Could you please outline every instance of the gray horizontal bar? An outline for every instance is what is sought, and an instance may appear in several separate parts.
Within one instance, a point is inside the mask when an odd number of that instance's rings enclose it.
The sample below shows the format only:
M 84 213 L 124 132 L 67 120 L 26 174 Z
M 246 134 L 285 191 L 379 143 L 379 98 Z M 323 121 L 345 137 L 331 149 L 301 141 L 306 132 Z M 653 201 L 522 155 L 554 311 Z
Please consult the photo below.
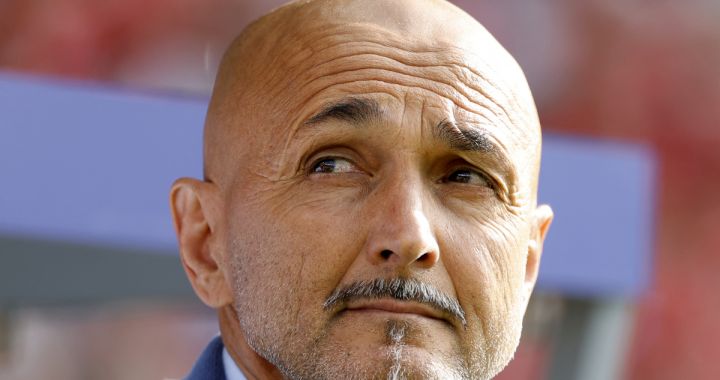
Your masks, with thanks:
M 136 249 L 123 249 L 86 245 L 56 241 L 52 242 L 23 238 L 0 236 L 0 255 L 2 263 L 0 267 L 0 309 L 34 306 L 78 305 L 127 300 L 148 299 L 171 300 L 194 300 L 195 296 L 186 278 L 177 255 Z

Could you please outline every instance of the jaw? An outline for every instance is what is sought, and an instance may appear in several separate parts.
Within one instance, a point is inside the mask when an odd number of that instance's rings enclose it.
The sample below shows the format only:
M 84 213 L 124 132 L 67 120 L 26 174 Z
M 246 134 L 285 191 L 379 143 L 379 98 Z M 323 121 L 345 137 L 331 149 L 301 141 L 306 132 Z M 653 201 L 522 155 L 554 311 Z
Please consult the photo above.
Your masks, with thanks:
M 247 343 L 247 339 L 240 326 L 235 309 L 231 305 L 227 305 L 218 310 L 220 330 L 224 345 L 232 358 L 236 364 L 249 379 L 282 379 L 283 377 L 278 368 L 261 356 Z

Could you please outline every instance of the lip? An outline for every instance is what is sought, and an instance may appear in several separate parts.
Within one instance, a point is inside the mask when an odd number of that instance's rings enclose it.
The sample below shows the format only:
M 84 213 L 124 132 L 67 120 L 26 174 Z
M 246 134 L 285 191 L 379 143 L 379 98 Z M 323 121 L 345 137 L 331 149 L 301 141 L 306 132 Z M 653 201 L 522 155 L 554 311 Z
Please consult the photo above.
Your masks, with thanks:
M 415 315 L 432 319 L 448 322 L 444 317 L 443 313 L 433 308 L 420 303 L 394 300 L 392 299 L 364 299 L 355 301 L 349 302 L 345 311 L 366 312 L 383 312 L 401 314 Z

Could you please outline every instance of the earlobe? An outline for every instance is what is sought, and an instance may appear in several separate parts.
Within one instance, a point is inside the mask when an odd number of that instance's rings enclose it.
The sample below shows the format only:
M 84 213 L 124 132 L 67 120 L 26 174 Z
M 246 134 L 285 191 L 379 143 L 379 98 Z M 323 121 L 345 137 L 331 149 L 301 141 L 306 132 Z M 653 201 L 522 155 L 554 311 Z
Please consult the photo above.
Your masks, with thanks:
M 218 216 L 213 211 L 219 209 L 214 204 L 217 200 L 215 184 L 188 178 L 180 178 L 173 184 L 170 194 L 170 205 L 182 263 L 189 280 L 198 297 L 208 306 L 216 308 L 230 303 L 232 299 L 228 284 L 222 270 L 222 256 L 219 251 L 213 249 L 217 244 L 212 243 L 218 239 L 217 222 Z
M 528 297 L 534 286 L 537 279 L 544 241 L 552 221 L 554 215 L 552 209 L 547 205 L 540 205 L 534 210 L 532 223 L 533 223 L 531 235 L 528 244 L 528 253 L 526 265 L 525 282 L 528 289 L 527 294 Z

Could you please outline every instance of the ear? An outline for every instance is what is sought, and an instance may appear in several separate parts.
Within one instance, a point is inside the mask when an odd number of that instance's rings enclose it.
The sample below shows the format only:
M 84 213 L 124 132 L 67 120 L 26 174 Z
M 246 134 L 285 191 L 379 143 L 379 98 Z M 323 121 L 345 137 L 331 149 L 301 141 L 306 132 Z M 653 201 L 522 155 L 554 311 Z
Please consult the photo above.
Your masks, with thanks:
M 213 308 L 218 308 L 232 302 L 232 292 L 222 270 L 223 256 L 220 249 L 218 229 L 221 215 L 216 211 L 222 209 L 218 203 L 219 199 L 218 190 L 215 184 L 194 179 L 186 178 L 180 178 L 173 184 L 170 194 L 170 203 L 182 264 L 190 282 L 195 292 L 204 303 Z
M 544 241 L 552 221 L 554 215 L 552 209 L 547 205 L 540 205 L 534 211 L 532 217 L 531 235 L 528 244 L 528 252 L 526 264 L 525 278 L 526 296 L 528 301 L 537 279 Z

